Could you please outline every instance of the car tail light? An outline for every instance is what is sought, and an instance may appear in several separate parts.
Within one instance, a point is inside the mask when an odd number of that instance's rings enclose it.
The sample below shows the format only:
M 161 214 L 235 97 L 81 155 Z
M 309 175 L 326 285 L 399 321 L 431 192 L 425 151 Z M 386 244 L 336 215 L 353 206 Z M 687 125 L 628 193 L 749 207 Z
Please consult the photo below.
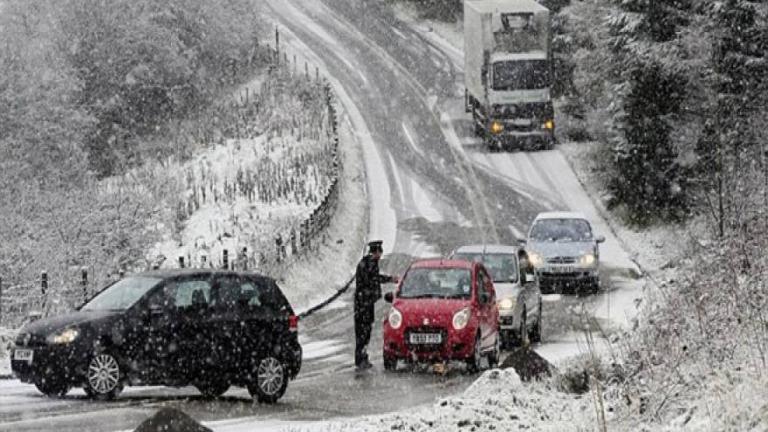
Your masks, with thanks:
M 290 315 L 289 318 L 289 330 L 292 332 L 297 332 L 298 330 L 299 317 L 295 315 Z

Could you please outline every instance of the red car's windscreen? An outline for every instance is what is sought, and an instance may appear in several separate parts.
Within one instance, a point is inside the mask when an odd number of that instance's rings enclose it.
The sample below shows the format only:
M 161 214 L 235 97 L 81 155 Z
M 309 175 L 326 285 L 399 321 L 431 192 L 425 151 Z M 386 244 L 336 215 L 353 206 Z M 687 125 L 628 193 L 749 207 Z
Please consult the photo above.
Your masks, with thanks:
M 441 298 L 470 299 L 472 291 L 471 274 L 470 269 L 462 268 L 415 268 L 408 271 L 398 294 L 398 298 Z

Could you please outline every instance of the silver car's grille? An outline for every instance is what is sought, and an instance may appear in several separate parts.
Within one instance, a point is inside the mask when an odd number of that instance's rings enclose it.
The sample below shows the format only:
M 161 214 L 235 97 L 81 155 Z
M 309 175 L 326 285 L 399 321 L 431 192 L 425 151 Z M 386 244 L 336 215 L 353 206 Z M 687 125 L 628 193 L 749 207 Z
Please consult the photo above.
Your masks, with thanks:
M 547 259 L 547 263 L 554 264 L 572 264 L 576 262 L 576 258 L 574 257 L 567 257 L 560 256 L 556 257 L 552 257 Z

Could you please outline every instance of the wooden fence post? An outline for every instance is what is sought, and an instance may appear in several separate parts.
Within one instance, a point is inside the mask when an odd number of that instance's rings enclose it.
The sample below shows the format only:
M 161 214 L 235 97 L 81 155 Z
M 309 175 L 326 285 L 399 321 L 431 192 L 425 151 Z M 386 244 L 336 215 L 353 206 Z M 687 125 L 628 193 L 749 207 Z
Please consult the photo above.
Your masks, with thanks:
M 45 297 L 48 289 L 48 276 L 46 271 L 42 271 L 41 274 L 41 290 L 43 297 Z
M 81 271 L 81 284 L 83 292 L 83 302 L 87 301 L 88 299 L 87 284 L 88 286 L 88 272 L 86 268 L 82 268 Z
M 280 61 L 280 40 L 279 29 L 276 25 L 275 30 L 275 49 L 276 61 L 276 65 L 279 65 Z
M 185 259 L 183 256 L 179 256 L 178 259 L 179 264 L 179 268 L 184 269 L 185 267 Z
M 224 249 L 223 252 L 223 266 L 222 264 L 223 269 L 228 270 L 229 268 L 229 263 L 228 250 Z
M 2 315 L 3 307 L 2 309 L 3 303 L 3 292 L 2 277 L 0 277 L 0 325 L 2 322 Z

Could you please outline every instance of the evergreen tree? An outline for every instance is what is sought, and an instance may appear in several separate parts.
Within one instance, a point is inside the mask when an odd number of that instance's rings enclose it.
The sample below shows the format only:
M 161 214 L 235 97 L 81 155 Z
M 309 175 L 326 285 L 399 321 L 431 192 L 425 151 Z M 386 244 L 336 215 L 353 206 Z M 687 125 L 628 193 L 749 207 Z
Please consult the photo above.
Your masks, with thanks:
M 687 210 L 687 204 L 681 193 L 685 186 L 684 173 L 676 161 L 676 154 L 670 135 L 671 126 L 667 117 L 678 110 L 683 97 L 680 89 L 685 88 L 685 79 L 678 74 L 665 70 L 657 63 L 637 63 L 630 73 L 630 89 L 624 102 L 624 116 L 620 119 L 619 128 L 625 138 L 614 147 L 614 174 L 609 184 L 609 188 L 613 195 L 613 204 L 623 204 L 628 208 L 631 222 L 644 224 L 660 217 L 664 219 L 681 219 Z
M 685 0 L 618 0 L 619 11 L 610 21 L 612 56 L 612 66 L 618 97 L 612 125 L 615 137 L 612 149 L 613 155 L 608 186 L 612 194 L 611 206 L 626 206 L 630 221 L 639 224 L 647 224 L 656 219 L 679 220 L 687 214 L 689 205 L 685 192 L 688 186 L 683 176 L 684 171 L 677 161 L 678 152 L 671 136 L 682 103 L 686 98 L 687 78 L 675 59 L 679 55 L 673 41 L 684 24 L 688 23 L 684 13 L 691 5 Z
M 766 96 L 766 84 L 765 77 L 768 72 L 765 55 L 768 48 L 764 23 L 758 22 L 757 3 L 743 0 L 727 0 L 711 11 L 715 30 L 712 62 L 714 102 L 706 110 L 705 132 L 697 145 L 699 183 L 703 185 L 706 206 L 716 222 L 718 236 L 723 237 L 731 230 L 740 230 L 745 218 L 743 209 L 750 207 L 751 197 L 744 196 L 747 188 L 749 166 L 761 160 L 765 163 L 765 152 L 758 142 L 762 126 L 755 124 L 755 120 L 765 110 Z

